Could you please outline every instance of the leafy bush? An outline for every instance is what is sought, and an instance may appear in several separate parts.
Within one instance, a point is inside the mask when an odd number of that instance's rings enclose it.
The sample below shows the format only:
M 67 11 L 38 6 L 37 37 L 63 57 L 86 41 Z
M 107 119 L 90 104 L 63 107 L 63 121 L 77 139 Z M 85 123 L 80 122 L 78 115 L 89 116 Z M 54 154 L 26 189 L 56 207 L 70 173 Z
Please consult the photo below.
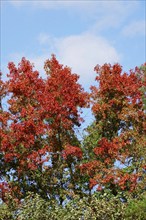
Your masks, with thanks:
M 0 220 L 12 220 L 13 218 L 13 213 L 10 209 L 8 205 L 5 203 L 1 204 L 0 205 Z
M 145 220 L 146 218 L 146 194 L 140 197 L 142 198 L 139 199 L 134 199 L 130 201 L 127 207 L 125 214 L 127 220 L 135 219 L 140 220 Z

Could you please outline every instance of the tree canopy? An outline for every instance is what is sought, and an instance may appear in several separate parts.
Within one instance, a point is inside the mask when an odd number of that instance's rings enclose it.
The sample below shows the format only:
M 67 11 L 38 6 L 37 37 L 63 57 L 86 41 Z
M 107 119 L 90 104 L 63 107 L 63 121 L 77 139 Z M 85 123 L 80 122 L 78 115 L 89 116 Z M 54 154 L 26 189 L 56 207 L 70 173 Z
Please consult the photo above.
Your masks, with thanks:
M 1 199 L 0 212 L 2 213 L 0 219 L 38 219 L 43 215 L 43 219 L 129 219 L 143 219 L 146 212 L 145 201 L 146 171 L 146 108 L 145 104 L 146 86 L 146 64 L 129 71 L 128 73 L 122 71 L 120 64 L 105 64 L 102 66 L 97 65 L 95 68 L 97 86 L 91 86 L 90 92 L 85 92 L 83 88 L 78 82 L 79 77 L 77 74 L 73 74 L 70 68 L 59 63 L 53 54 L 51 58 L 46 61 L 44 67 L 46 75 L 45 79 L 41 78 L 38 71 L 34 70 L 33 65 L 23 57 L 17 68 L 13 61 L 8 64 L 9 73 L 6 81 L 0 80 L 0 184 L 0 193 Z M 95 120 L 86 128 L 86 132 L 81 142 L 76 132 L 76 128 L 81 126 L 84 119 L 81 114 L 84 108 L 90 107 Z M 139 209 L 142 214 L 137 217 L 136 208 Z

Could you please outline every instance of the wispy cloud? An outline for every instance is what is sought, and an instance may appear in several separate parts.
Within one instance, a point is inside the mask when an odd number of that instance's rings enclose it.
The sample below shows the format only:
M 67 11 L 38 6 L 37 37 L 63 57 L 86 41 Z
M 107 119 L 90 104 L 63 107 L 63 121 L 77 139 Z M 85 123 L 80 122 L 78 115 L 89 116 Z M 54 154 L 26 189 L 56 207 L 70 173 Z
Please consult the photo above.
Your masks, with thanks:
M 129 20 L 130 15 L 134 13 L 139 7 L 139 2 L 137 1 L 126 1 L 126 3 L 125 5 L 125 1 L 101 1 L 101 13 L 97 13 L 97 15 L 101 14 L 100 15 L 98 18 L 98 15 L 95 21 L 94 24 L 91 28 L 91 30 L 99 33 L 101 31 L 105 30 L 109 30 L 112 28 L 116 29 L 120 29 L 124 24 L 125 20 L 126 22 L 128 18 Z
M 125 26 L 122 31 L 122 34 L 126 36 L 132 37 L 140 35 L 144 36 L 145 34 L 146 36 L 146 21 L 144 20 L 140 20 L 142 21 L 135 21 Z
M 22 1 L 24 0 L 20 1 L 22 0 L 10 0 L 9 2 L 16 7 L 18 7 L 22 6 L 28 2 L 26 1 Z M 5 1 L 5 3 L 6 3 L 6 2 Z
M 41 45 L 43 45 L 47 43 L 49 43 L 53 40 L 52 39 L 48 34 L 44 33 L 40 33 L 38 37 L 38 40 Z
M 94 6 L 98 4 L 99 4 L 100 0 L 99 2 L 93 1 L 94 2 L 86 1 L 79 1 L 61 0 L 54 1 L 52 0 L 40 0 L 42 1 L 34 0 L 30 1 L 26 0 L 9 0 L 9 1 L 13 6 L 17 7 L 26 6 L 24 5 L 29 5 L 30 7 L 34 7 L 40 9 L 57 9 L 68 8 L 66 9 L 72 8 L 73 10 L 73 8 L 77 10 L 81 10 L 82 7 L 82 10 L 86 10 L 87 9 L 88 11 L 91 10 L 93 11 L 95 7 Z
M 123 1 L 108 0 L 100 1 L 72 1 L 68 0 L 64 1 L 58 0 L 60 1 L 54 1 L 48 0 L 50 1 L 43 0 L 39 1 L 35 0 L 30 1 L 26 0 L 11 0 L 10 3 L 14 6 L 20 8 L 24 6 L 30 6 L 27 8 L 31 9 L 34 8 L 40 10 L 40 9 L 45 10 L 61 10 L 63 9 L 68 11 L 68 13 L 78 13 L 78 16 L 80 16 L 84 19 L 91 20 L 93 23 L 91 27 L 90 28 L 91 31 L 98 31 L 98 32 L 106 29 L 113 28 L 121 27 L 127 18 L 138 9 L 140 5 L 139 1 L 132 0 Z

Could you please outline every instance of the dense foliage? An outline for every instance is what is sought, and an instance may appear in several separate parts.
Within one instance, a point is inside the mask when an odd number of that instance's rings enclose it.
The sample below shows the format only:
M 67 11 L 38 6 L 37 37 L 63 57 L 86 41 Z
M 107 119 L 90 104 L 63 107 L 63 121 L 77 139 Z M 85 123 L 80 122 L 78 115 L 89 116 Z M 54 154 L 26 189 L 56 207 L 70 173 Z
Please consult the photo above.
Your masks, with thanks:
M 71 73 L 71 69 L 60 64 L 54 55 L 51 59 L 46 61 L 44 68 L 46 74 L 46 78 L 42 79 L 29 61 L 23 57 L 17 68 L 13 62 L 8 64 L 9 73 L 7 82 L 0 79 L 0 184 L 0 194 L 1 198 L 0 213 L 0 219 L 35 219 L 108 219 L 144 219 L 146 212 L 145 202 L 146 170 L 146 116 L 145 112 L 146 88 L 146 64 L 127 73 L 122 73 L 122 67 L 118 64 L 111 65 L 109 64 L 100 65 L 95 66 L 97 86 L 91 86 L 91 93 L 86 93 L 78 82 L 78 75 Z M 95 119 L 87 129 L 82 142 L 78 140 L 76 129 L 81 126 L 82 122 L 81 113 L 84 108 L 90 106 Z
M 98 190 L 103 190 L 107 188 L 111 190 L 112 194 L 116 195 L 120 191 L 132 191 L 136 188 L 138 180 L 144 178 L 144 171 L 146 159 L 146 117 L 144 109 L 144 105 L 142 99 L 142 91 L 145 85 L 145 81 L 143 81 L 144 75 L 140 74 L 138 68 L 135 72 L 131 70 L 129 74 L 123 73 L 121 66 L 117 64 L 112 66 L 108 64 L 106 64 L 101 67 L 99 66 L 94 67 L 97 74 L 96 80 L 99 81 L 99 87 L 91 87 L 91 92 L 92 110 L 95 117 L 95 122 L 88 130 L 89 135 L 85 140 L 85 145 L 90 146 L 85 148 L 93 151 L 93 154 L 87 158 L 87 162 L 81 164 L 80 168 L 82 172 L 87 174 L 90 178 L 90 188 L 98 184 Z M 95 144 L 91 143 L 94 139 Z M 94 131 L 94 137 L 92 136 Z

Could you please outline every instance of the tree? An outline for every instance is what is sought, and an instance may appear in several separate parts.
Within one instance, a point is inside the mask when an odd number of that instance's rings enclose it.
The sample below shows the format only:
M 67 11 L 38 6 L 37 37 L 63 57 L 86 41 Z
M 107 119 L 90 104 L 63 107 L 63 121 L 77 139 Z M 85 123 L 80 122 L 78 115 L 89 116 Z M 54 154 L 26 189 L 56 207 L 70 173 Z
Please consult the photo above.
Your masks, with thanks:
M 74 166 L 77 162 L 83 156 L 77 139 L 74 132 L 74 127 L 80 125 L 81 118 L 80 117 L 79 108 L 86 106 L 86 94 L 77 82 L 79 76 L 71 73 L 71 69 L 59 64 L 54 55 L 53 57 L 45 62 L 45 70 L 47 74 L 47 78 L 43 80 L 39 75 L 38 71 L 34 71 L 32 66 L 29 61 L 23 58 L 17 69 L 14 63 L 9 63 L 8 67 L 10 72 L 8 81 L 2 84 L 6 89 L 6 95 L 9 95 L 8 100 L 9 108 L 7 112 L 1 111 L 2 125 L 3 129 L 1 131 L 1 160 L 3 164 L 3 179 L 7 185 L 7 189 L 11 191 L 17 199 L 25 198 L 27 191 L 38 192 L 44 199 L 58 199 L 62 205 L 62 201 L 66 198 L 64 194 L 69 184 L 74 187 L 67 192 L 71 194 L 75 191 L 74 178 L 75 171 Z
M 137 75 L 138 69 L 137 67 L 135 71 L 130 70 L 130 74 L 122 73 L 122 67 L 118 64 L 113 65 L 105 64 L 102 66 L 97 65 L 95 68 L 97 75 L 96 79 L 99 83 L 99 87 L 91 86 L 92 110 L 95 117 L 95 121 L 91 128 L 96 128 L 96 133 L 94 129 L 94 143 L 91 148 L 91 143 L 93 140 L 93 134 L 90 129 L 85 140 L 86 147 L 88 150 L 87 138 L 89 143 L 89 151 L 93 150 L 92 156 L 90 156 L 87 162 L 83 162 L 80 166 L 81 175 L 85 174 L 89 176 L 89 185 L 91 189 L 96 185 L 98 190 L 103 192 L 106 188 L 110 190 L 112 194 L 117 195 L 119 191 L 131 191 L 135 190 L 137 185 L 144 177 L 146 145 L 145 132 L 145 124 L 146 118 L 142 99 L 143 93 L 141 89 L 144 85 L 143 74 L 145 73 L 141 71 L 141 77 Z
M 97 74 L 96 81 L 99 82 L 97 86 L 92 86 L 90 94 L 86 93 L 78 82 L 78 76 L 71 73 L 71 69 L 60 64 L 53 54 L 50 60 L 46 60 L 44 68 L 46 74 L 46 78 L 42 79 L 29 61 L 23 58 L 17 68 L 11 61 L 8 66 L 9 70 L 8 79 L 5 83 L 0 78 L 0 164 L 1 168 L 0 173 L 0 194 L 2 202 L 0 206 L 0 210 L 1 214 L 0 219 L 38 219 L 43 216 L 44 219 L 106 219 L 132 219 L 141 219 L 145 214 L 146 152 L 146 135 L 145 89 L 146 85 L 145 76 L 145 64 L 140 67 L 127 73 L 122 73 L 122 67 L 118 64 L 111 65 L 107 64 L 94 67 Z M 82 142 L 78 140 L 75 129 L 80 126 L 82 122 L 81 113 L 82 108 L 87 107 L 90 102 L 92 106 L 92 111 L 95 117 L 93 122 L 86 130 L 86 134 Z M 141 215 L 136 214 L 140 209 Z M 98 189 L 93 194 L 93 189 Z

